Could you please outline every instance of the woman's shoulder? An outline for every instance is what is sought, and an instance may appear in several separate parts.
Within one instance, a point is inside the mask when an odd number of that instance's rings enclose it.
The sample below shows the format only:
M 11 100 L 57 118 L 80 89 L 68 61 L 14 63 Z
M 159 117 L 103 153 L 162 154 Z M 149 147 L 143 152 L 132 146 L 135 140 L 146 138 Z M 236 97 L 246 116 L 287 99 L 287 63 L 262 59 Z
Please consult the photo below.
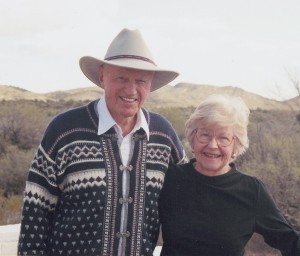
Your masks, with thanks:
M 241 183 L 246 184 L 249 186 L 255 187 L 257 188 L 264 185 L 261 179 L 258 177 L 254 175 L 247 173 L 244 172 L 237 168 L 237 166 L 233 163 L 232 162 L 231 166 L 233 170 L 233 177 L 240 180 Z
M 169 165 L 169 169 L 172 169 L 184 171 L 192 167 L 193 163 L 193 161 L 191 160 L 187 162 L 177 163 L 178 164 L 173 163 L 170 163 Z
M 169 166 L 167 173 L 168 176 L 177 177 L 182 177 L 186 175 L 187 175 L 188 171 L 189 173 L 192 167 L 192 163 L 190 162 L 186 162 L 188 163 L 180 163 L 178 164 L 170 163 Z

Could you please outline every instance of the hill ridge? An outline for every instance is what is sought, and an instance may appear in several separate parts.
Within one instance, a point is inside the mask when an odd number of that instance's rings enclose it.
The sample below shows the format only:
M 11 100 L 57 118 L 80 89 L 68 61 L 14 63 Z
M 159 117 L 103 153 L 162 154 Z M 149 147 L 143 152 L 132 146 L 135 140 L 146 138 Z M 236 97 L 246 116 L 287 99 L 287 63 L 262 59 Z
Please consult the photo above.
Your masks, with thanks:
M 186 83 L 179 83 L 174 86 L 167 85 L 158 90 L 151 93 L 149 98 L 146 103 L 146 106 L 175 107 L 196 107 L 200 102 L 202 100 L 210 94 L 220 93 L 223 94 L 227 94 L 239 96 L 246 102 L 250 109 L 256 109 L 258 108 L 266 110 L 276 109 L 279 110 L 294 110 L 299 109 L 300 96 L 288 100 L 282 101 L 267 98 L 234 86 L 218 86 L 202 84 Z M 11 101 L 18 100 L 58 101 L 60 100 L 71 101 L 85 101 L 97 99 L 103 94 L 103 90 L 96 86 L 84 87 L 73 89 L 50 92 L 51 93 L 35 93 L 18 87 L 7 85 L 0 85 L 0 100 L 7 100 Z

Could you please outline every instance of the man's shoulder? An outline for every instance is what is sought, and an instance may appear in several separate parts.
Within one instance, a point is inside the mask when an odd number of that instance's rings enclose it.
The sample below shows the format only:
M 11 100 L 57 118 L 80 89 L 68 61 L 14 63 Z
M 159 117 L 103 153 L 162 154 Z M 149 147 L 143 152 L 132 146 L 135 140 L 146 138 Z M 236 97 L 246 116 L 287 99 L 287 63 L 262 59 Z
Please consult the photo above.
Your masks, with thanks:
M 59 120 L 57 121 L 61 122 L 68 121 L 68 120 L 73 119 L 78 119 L 82 118 L 87 115 L 87 113 L 94 115 L 95 111 L 94 109 L 94 105 L 95 101 L 91 102 L 87 103 L 89 104 L 82 105 L 68 109 L 67 110 L 56 115 L 53 119 L 53 121 Z
M 146 116 L 161 118 L 166 118 L 164 117 L 160 114 L 161 113 L 151 111 L 147 109 L 143 108 L 142 109 L 142 110 L 146 118 L 148 117 Z
M 169 121 L 168 121 L 166 117 L 159 113 L 146 110 L 147 109 L 142 109 L 148 124 L 150 125 L 159 124 L 163 124 L 169 126 L 171 125 Z
M 51 121 L 48 126 L 48 130 L 55 130 L 63 132 L 63 131 L 76 128 L 77 127 L 84 127 L 91 126 L 92 123 L 96 123 L 97 121 L 96 120 L 97 116 L 94 109 L 94 102 L 90 102 L 90 103 L 69 109 L 56 115 Z

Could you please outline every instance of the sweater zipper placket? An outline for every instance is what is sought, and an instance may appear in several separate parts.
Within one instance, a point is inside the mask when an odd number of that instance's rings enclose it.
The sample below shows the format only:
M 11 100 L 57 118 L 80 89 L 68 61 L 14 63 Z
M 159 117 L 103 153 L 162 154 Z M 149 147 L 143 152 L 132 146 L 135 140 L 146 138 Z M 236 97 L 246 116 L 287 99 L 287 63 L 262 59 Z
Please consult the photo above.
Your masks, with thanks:
M 117 237 L 119 237 L 119 239 L 118 256 L 125 256 L 126 246 L 126 238 L 130 237 L 130 233 L 131 232 L 127 231 L 128 215 L 128 203 L 132 203 L 133 198 L 129 197 L 130 181 L 130 173 L 133 168 L 131 165 L 127 166 L 120 165 L 120 170 L 122 173 L 122 198 L 119 199 L 119 203 L 122 204 L 121 215 L 120 232 L 117 233 Z

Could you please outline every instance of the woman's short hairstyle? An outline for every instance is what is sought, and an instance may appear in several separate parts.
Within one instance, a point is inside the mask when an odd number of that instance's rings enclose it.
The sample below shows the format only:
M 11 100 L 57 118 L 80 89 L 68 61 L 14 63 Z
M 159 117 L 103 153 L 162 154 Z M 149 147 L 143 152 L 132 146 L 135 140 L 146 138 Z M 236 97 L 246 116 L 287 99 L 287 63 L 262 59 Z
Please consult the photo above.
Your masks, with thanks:
M 247 132 L 247 128 L 249 121 L 249 117 L 250 111 L 249 109 L 241 98 L 236 96 L 223 95 L 219 94 L 212 94 L 203 101 L 200 104 L 190 116 L 186 123 L 186 137 L 191 147 L 195 136 L 195 131 L 198 127 L 199 123 L 209 128 L 232 127 L 235 139 L 234 142 L 234 154 L 237 156 L 245 152 L 249 146 L 249 142 Z

